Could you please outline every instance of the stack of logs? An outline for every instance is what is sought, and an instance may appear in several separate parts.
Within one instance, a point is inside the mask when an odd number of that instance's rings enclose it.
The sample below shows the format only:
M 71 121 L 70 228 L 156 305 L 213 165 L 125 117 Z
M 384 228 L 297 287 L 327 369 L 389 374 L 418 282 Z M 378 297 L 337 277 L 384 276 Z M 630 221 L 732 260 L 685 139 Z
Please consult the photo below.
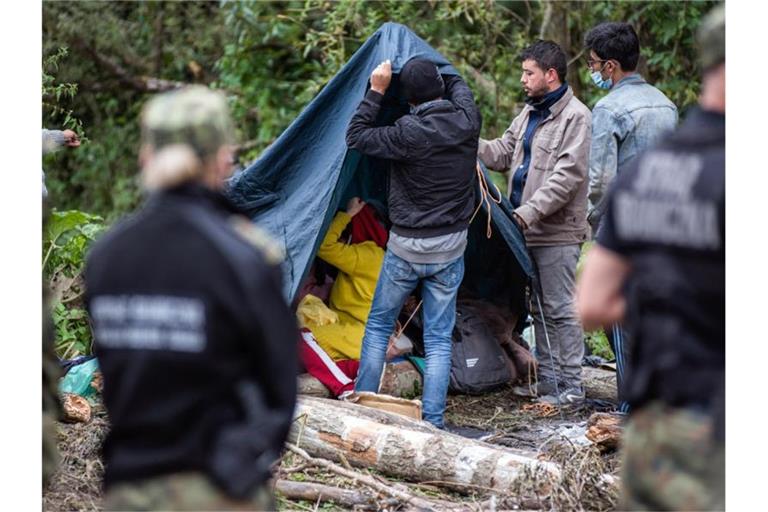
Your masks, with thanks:
M 509 491 L 515 479 L 524 472 L 553 477 L 541 479 L 542 483 L 556 481 L 560 473 L 558 465 L 537 459 L 535 454 L 465 438 L 435 428 L 428 424 L 391 413 L 322 397 L 328 395 L 323 385 L 308 375 L 299 378 L 300 396 L 288 445 L 289 450 L 310 463 L 359 482 L 364 490 L 348 490 L 312 483 L 277 480 L 275 491 L 287 497 L 315 501 L 319 499 L 331 500 L 342 506 L 370 503 L 374 496 L 378 496 L 378 505 L 405 503 L 419 509 L 445 509 L 456 508 L 455 504 L 424 499 L 413 494 L 403 485 L 388 485 L 354 468 L 372 469 L 401 480 L 434 484 L 455 490 L 481 490 L 502 495 Z M 615 401 L 615 373 L 585 367 L 587 396 Z M 383 392 L 397 396 L 412 396 L 414 387 L 420 386 L 420 377 L 417 372 L 410 373 L 404 369 L 396 378 L 384 380 Z M 615 485 L 615 481 L 606 476 L 606 485 Z

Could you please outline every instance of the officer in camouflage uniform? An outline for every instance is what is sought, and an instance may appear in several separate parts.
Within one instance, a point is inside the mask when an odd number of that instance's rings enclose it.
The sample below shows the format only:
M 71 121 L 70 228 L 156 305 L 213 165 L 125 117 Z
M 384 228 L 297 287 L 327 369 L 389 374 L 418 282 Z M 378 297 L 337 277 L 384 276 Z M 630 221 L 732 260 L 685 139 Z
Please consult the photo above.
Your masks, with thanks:
M 723 510 L 725 506 L 725 60 L 725 16 L 722 4 L 704 19 L 698 33 L 704 74 L 698 108 L 693 109 L 679 128 L 651 150 L 641 155 L 618 177 L 609 195 L 604 227 L 585 264 L 578 290 L 578 309 L 586 330 L 625 319 L 633 340 L 625 390 L 632 409 L 623 440 L 622 510 Z
M 103 399 L 112 424 L 103 448 L 106 510 L 271 510 L 276 507 L 267 482 L 287 436 L 296 399 L 296 341 L 299 337 L 294 317 L 283 299 L 280 266 L 282 251 L 223 195 L 224 180 L 230 175 L 232 130 L 223 95 L 198 86 L 160 95 L 149 102 L 143 111 L 142 181 L 148 196 L 143 208 L 105 234 L 91 249 L 85 269 L 86 302 L 94 330 L 95 346 L 104 380 Z

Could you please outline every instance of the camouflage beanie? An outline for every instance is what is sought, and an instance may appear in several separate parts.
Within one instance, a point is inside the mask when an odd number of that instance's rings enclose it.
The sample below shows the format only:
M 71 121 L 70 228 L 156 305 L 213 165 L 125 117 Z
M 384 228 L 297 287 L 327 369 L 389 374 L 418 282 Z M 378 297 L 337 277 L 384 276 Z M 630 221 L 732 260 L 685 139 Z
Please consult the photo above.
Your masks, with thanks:
M 725 61 L 725 7 L 723 3 L 714 8 L 705 16 L 697 32 L 697 40 L 699 47 L 700 60 L 702 67 L 705 71 Z
M 192 148 L 201 159 L 211 156 L 222 146 L 234 142 L 234 132 L 224 95 L 220 92 L 214 91 L 202 86 L 191 86 L 161 94 L 153 98 L 145 105 L 142 115 L 142 138 L 144 143 L 152 146 L 157 151 L 166 146 L 176 144 L 185 144 Z

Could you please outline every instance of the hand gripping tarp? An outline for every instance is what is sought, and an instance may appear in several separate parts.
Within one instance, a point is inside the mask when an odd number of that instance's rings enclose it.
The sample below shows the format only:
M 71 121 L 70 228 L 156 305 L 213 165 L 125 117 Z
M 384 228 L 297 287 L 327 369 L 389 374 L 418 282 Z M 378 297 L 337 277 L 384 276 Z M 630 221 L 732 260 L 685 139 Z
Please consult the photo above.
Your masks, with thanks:
M 286 259 L 284 266 L 286 298 L 294 298 L 311 265 L 316 252 L 335 213 L 351 196 L 358 195 L 386 212 L 388 162 L 366 157 L 346 148 L 345 137 L 347 126 L 368 87 L 370 73 L 382 60 L 391 59 L 394 75 L 378 124 L 389 124 L 408 111 L 408 106 L 398 93 L 398 73 L 408 60 L 417 56 L 434 61 L 444 75 L 458 74 L 446 59 L 406 27 L 395 23 L 384 23 L 361 47 L 271 146 L 267 148 L 258 160 L 230 180 L 228 194 L 258 224 L 269 231 L 285 247 Z M 501 205 L 492 204 L 493 234 L 491 239 L 485 238 L 486 222 L 485 207 L 479 212 L 470 229 L 464 284 L 474 293 L 501 302 L 520 302 L 525 282 L 532 273 L 532 266 L 521 234 L 511 220 L 511 206 L 505 198 Z

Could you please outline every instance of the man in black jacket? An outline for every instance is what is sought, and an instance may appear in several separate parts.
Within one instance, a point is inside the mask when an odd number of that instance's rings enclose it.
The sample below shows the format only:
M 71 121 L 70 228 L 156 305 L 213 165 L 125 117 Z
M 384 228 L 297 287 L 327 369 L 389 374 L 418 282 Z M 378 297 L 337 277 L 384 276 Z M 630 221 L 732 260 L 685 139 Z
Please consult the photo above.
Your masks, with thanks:
M 401 70 L 400 82 L 405 98 L 412 106 L 411 113 L 400 118 L 391 126 L 376 127 L 375 122 L 392 76 L 391 62 L 385 61 L 374 70 L 371 77 L 371 88 L 349 124 L 347 138 L 348 147 L 370 156 L 391 160 L 389 203 L 390 219 L 393 223 L 385 257 L 366 327 L 356 387 L 357 391 L 378 391 L 388 340 L 404 302 L 418 284 L 422 284 L 423 311 L 426 364 L 423 398 L 424 419 L 442 429 L 451 360 L 451 335 L 454 324 L 456 295 L 464 273 L 463 256 L 467 241 L 467 230 L 474 207 L 474 181 L 481 117 L 470 90 L 459 76 L 441 76 L 435 64 L 425 59 L 410 59 Z
M 142 179 L 150 195 L 142 209 L 107 233 L 91 250 L 86 266 L 87 304 L 94 328 L 96 350 L 104 379 L 103 397 L 112 424 L 102 451 L 105 465 L 106 510 L 174 510 L 273 509 L 273 499 L 265 484 L 288 433 L 296 397 L 296 342 L 298 335 L 295 320 L 281 294 L 280 250 L 220 193 L 225 179 L 231 173 L 231 127 L 223 96 L 199 86 L 155 97 L 143 112 Z

